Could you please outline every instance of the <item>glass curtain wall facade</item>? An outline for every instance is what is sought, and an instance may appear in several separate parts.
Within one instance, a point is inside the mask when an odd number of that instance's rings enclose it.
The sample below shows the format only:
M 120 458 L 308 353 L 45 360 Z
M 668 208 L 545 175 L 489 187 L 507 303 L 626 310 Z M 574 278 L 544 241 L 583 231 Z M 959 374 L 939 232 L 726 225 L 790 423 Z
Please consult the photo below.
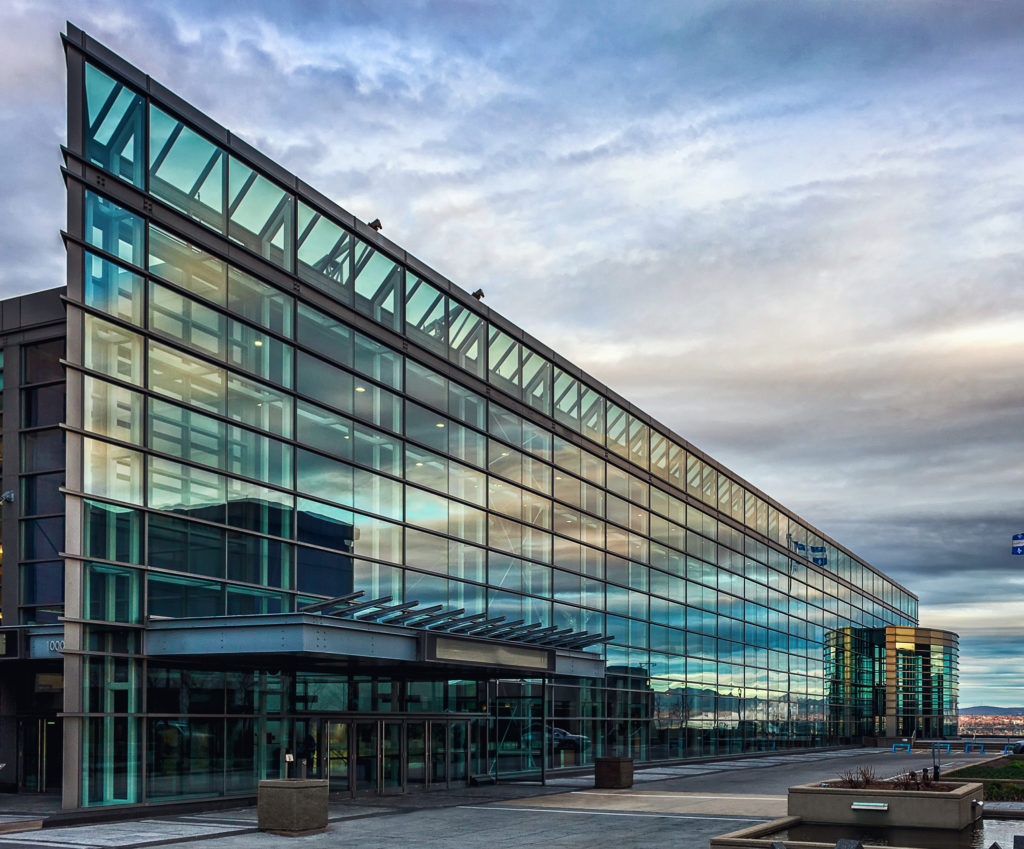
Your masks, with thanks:
M 958 636 L 952 632 L 916 627 L 888 626 L 884 628 L 866 629 L 849 627 L 832 630 L 826 634 L 826 671 L 829 709 L 835 723 L 855 723 L 864 737 L 934 738 L 956 737 L 958 733 Z
M 585 764 L 603 753 L 648 760 L 846 742 L 864 733 L 864 713 L 853 697 L 836 711 L 826 668 L 825 635 L 838 629 L 917 625 L 916 597 L 298 180 L 73 27 L 65 38 L 69 88 L 66 375 L 45 373 L 34 385 L 26 458 L 51 435 L 66 442 L 66 469 L 38 467 L 39 482 L 66 476 L 62 511 L 50 487 L 23 529 L 37 590 L 21 613 L 24 624 L 64 616 L 64 793 L 67 807 L 250 793 L 258 779 L 283 774 L 284 752 L 310 749 L 309 764 L 354 790 L 425 785 L 463 781 L 470 772 L 513 774 Z M 605 679 L 416 679 L 415 675 L 282 664 L 266 668 L 218 657 L 184 666 L 145 655 L 144 630 L 158 620 L 290 613 L 312 602 L 361 590 L 370 598 L 385 597 L 609 636 L 587 650 L 606 662 Z M 63 432 L 54 410 L 67 393 Z M 63 569 L 63 594 L 50 579 Z

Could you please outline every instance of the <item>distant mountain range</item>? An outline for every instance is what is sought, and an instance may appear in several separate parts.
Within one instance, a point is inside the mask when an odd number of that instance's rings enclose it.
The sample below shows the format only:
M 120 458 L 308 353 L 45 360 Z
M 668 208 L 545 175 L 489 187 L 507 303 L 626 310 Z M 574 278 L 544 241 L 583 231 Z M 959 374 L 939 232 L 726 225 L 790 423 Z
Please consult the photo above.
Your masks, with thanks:
M 977 716 L 991 715 L 996 716 L 1024 716 L 1024 707 L 977 706 L 973 707 L 959 708 L 958 715 Z

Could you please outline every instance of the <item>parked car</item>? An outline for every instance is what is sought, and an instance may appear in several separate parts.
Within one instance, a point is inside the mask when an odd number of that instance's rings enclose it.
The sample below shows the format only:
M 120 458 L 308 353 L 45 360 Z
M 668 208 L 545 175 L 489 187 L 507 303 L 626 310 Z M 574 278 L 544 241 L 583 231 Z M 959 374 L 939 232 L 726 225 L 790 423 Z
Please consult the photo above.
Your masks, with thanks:
M 590 738 L 583 735 L 574 734 L 565 729 L 549 725 L 548 730 L 548 746 L 555 751 L 564 750 L 583 751 L 592 745 Z M 540 747 L 544 736 L 544 729 L 542 725 L 535 725 L 530 727 L 523 736 L 523 741 L 525 745 Z
M 1010 744 L 1012 747 L 1012 752 L 1015 754 L 1024 754 L 1024 740 L 1020 740 Z

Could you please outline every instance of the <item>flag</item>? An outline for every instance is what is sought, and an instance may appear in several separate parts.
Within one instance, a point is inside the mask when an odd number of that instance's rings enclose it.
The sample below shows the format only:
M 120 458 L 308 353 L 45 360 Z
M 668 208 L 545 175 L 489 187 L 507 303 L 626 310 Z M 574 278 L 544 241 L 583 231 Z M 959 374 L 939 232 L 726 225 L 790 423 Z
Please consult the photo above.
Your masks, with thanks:
M 1012 540 L 1012 555 L 1024 555 L 1024 533 L 1020 533 L 1018 534 L 1014 534 Z
M 821 566 L 825 566 L 828 562 L 826 548 L 825 546 L 812 546 L 810 548 L 812 562 L 817 565 Z

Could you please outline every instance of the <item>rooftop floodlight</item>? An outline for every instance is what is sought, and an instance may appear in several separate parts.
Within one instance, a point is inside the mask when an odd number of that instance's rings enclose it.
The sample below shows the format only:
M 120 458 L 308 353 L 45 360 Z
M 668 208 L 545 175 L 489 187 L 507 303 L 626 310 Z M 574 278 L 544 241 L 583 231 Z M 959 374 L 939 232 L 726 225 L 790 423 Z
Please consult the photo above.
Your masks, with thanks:
M 480 301 L 484 296 L 484 292 L 483 292 L 482 288 L 479 288 L 470 294 L 475 298 Z
M 382 230 L 382 224 L 379 218 L 375 218 L 373 221 L 368 224 L 368 226 L 378 232 Z
M 13 490 L 8 490 L 0 494 L 0 503 L 14 503 L 15 499 L 15 494 Z

